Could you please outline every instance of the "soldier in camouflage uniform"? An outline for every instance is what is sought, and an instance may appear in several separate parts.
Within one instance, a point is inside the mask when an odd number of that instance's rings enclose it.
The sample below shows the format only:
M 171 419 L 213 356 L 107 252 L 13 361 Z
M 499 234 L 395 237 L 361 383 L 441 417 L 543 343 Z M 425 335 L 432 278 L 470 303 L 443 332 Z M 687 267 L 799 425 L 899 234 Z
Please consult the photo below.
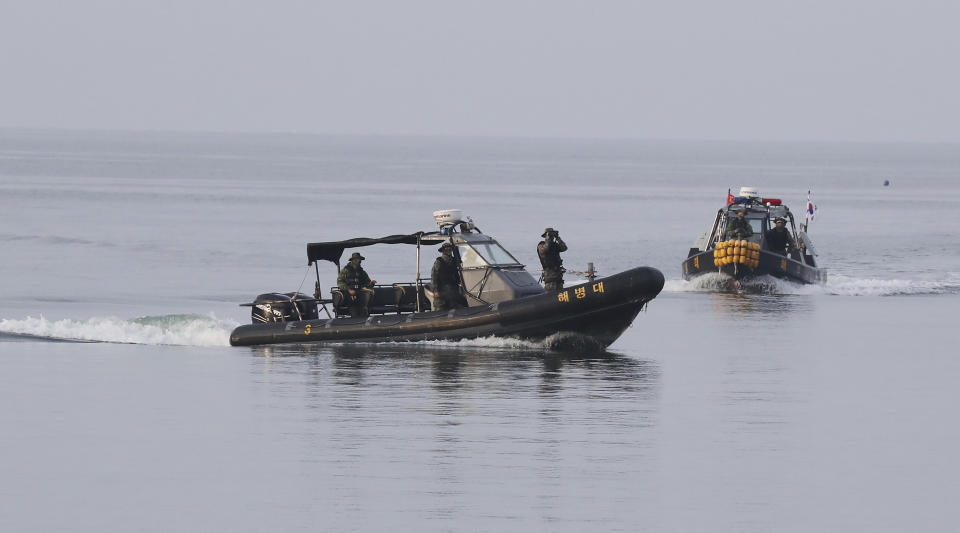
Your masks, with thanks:
M 749 222 L 745 217 L 745 209 L 737 212 L 736 218 L 729 219 L 724 233 L 725 239 L 737 238 L 738 239 L 744 239 L 753 235 L 753 231 Z
M 542 235 L 543 240 L 538 243 L 537 250 L 543 270 L 542 277 L 546 291 L 560 291 L 563 287 L 563 276 L 564 270 L 562 266 L 561 252 L 565 252 L 568 248 L 555 229 L 547 227 Z
M 462 293 L 462 281 L 459 261 L 453 256 L 453 243 L 446 242 L 439 249 L 442 255 L 436 259 L 431 272 L 431 281 L 434 299 L 433 310 L 446 310 L 467 307 L 467 302 Z
M 795 248 L 790 232 L 785 228 L 785 219 L 781 217 L 775 218 L 775 227 L 767 231 L 765 236 L 767 247 L 773 252 L 781 255 L 785 255 L 790 251 Z
M 345 303 L 350 306 L 350 316 L 355 317 L 362 317 L 369 316 L 369 303 L 374 294 L 373 286 L 377 283 L 374 279 L 372 281 L 361 265 L 361 261 L 365 259 L 361 254 L 354 252 L 347 264 L 341 270 L 337 279 L 337 285 L 343 295 Z

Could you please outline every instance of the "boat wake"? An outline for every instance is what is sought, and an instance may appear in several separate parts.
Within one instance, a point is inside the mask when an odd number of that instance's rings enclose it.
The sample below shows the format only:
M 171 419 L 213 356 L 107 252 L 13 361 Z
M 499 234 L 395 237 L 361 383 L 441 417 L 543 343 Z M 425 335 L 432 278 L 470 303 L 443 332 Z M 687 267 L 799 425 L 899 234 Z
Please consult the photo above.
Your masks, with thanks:
M 541 341 L 534 341 L 505 337 L 483 337 L 453 341 L 449 340 L 397 341 L 362 343 L 328 343 L 334 346 L 358 345 L 407 347 L 412 346 L 421 346 L 433 348 L 477 348 L 515 352 L 558 352 L 588 354 L 602 353 L 605 349 L 602 343 L 591 337 L 571 332 L 563 332 L 552 335 Z
M 514 350 L 543 352 L 548 351 L 574 353 L 598 353 L 605 350 L 603 344 L 592 337 L 572 332 L 562 332 L 550 336 L 539 342 L 508 338 L 487 337 L 457 341 L 429 341 L 428 343 L 434 345 L 447 345 L 461 347 L 473 347 L 502 348 Z
M 229 346 L 229 336 L 236 323 L 221 320 L 211 315 L 184 314 L 174 315 L 146 316 L 128 320 L 114 317 L 96 317 L 81 321 L 72 319 L 50 320 L 42 316 L 23 319 L 0 319 L 0 340 L 35 340 L 51 342 L 114 343 L 125 344 L 201 346 Z M 486 337 L 456 341 L 428 341 L 396 343 L 374 343 L 380 345 L 417 345 L 458 348 L 471 347 L 527 352 L 542 352 L 546 351 L 588 353 L 598 353 L 604 350 L 603 345 L 591 337 L 572 333 L 559 333 L 538 342 L 511 338 Z
M 777 294 L 819 294 L 849 296 L 886 296 L 960 294 L 960 277 L 953 275 L 944 280 L 920 280 L 856 278 L 839 275 L 830 275 L 825 285 L 805 285 L 767 276 L 760 277 L 744 283 L 738 287 L 730 276 L 718 273 L 709 273 L 689 281 L 681 280 L 668 280 L 664 287 L 664 292 L 727 292 Z
M 914 280 L 892 279 L 863 279 L 841 276 L 832 276 L 821 290 L 827 294 L 857 296 L 882 296 L 960 294 L 960 279 L 956 278 L 944 280 Z
M 153 345 L 214 346 L 228 346 L 230 332 L 238 324 L 221 320 L 211 315 L 184 314 L 176 315 L 147 316 L 129 320 L 113 317 L 96 317 L 81 321 L 72 319 L 50 320 L 43 317 L 28 317 L 22 320 L 0 319 L 0 337 L 40 340 L 55 342 L 94 342 Z
M 793 284 L 770 276 L 764 276 L 739 282 L 729 275 L 721 273 L 708 273 L 699 276 L 689 281 L 681 280 L 670 280 L 666 282 L 664 288 L 664 292 L 719 292 L 742 293 L 758 293 L 773 294 L 784 293 L 784 289 Z

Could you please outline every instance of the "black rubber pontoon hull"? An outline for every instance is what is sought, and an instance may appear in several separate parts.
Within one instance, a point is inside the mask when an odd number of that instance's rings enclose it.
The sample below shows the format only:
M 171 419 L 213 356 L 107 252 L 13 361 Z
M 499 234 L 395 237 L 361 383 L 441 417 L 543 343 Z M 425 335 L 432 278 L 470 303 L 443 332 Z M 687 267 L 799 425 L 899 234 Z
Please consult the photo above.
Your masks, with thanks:
M 447 311 L 372 316 L 368 318 L 342 318 L 245 325 L 237 328 L 231 333 L 230 341 L 233 346 L 290 343 L 395 342 L 401 341 L 456 340 L 493 336 L 540 340 L 562 332 L 589 336 L 605 346 L 614 342 L 632 322 L 642 308 L 662 290 L 664 278 L 660 271 L 649 267 L 640 267 L 582 285 L 567 288 L 559 292 L 546 293 L 488 305 Z
M 761 250 L 758 267 L 752 268 L 742 263 L 732 263 L 718 267 L 714 265 L 713 249 L 689 256 L 682 264 L 684 280 L 689 280 L 706 273 L 715 273 L 720 272 L 728 275 L 737 280 L 741 280 L 766 275 L 806 284 L 812 284 L 825 283 L 827 276 L 826 270 L 814 267 L 789 257 L 773 253 L 766 250 Z

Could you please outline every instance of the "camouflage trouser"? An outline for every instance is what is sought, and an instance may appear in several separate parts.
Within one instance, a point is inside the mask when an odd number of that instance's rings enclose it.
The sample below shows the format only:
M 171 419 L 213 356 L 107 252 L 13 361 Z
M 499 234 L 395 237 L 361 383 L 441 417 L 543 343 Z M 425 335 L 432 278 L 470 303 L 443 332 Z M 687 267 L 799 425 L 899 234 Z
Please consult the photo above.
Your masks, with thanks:
M 374 294 L 374 290 L 371 288 L 362 288 L 357 290 L 355 295 L 350 295 L 348 292 L 344 294 L 345 302 L 347 302 L 350 307 L 350 317 L 365 317 L 369 316 L 369 304 Z
M 562 290 L 564 285 L 563 278 L 563 271 L 544 270 L 543 275 L 544 288 L 548 292 L 556 292 Z
M 558 292 L 563 289 L 564 283 L 562 279 L 555 281 L 544 282 L 544 287 L 547 292 Z
M 469 307 L 465 297 L 456 289 L 447 289 L 439 291 L 439 295 L 434 298 L 434 303 L 433 310 L 438 311 Z

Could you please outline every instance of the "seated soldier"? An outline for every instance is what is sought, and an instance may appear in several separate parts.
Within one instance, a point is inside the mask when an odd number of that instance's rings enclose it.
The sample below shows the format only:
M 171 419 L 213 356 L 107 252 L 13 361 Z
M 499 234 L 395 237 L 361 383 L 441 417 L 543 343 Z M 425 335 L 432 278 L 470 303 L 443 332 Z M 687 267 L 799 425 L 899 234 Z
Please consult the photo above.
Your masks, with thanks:
M 361 254 L 354 252 L 347 264 L 341 270 L 337 279 L 337 285 L 344 297 L 344 303 L 350 306 L 350 316 L 355 317 L 364 317 L 369 316 L 369 304 L 374 294 L 373 286 L 377 283 L 374 279 L 372 281 L 361 265 L 361 261 L 365 259 Z

